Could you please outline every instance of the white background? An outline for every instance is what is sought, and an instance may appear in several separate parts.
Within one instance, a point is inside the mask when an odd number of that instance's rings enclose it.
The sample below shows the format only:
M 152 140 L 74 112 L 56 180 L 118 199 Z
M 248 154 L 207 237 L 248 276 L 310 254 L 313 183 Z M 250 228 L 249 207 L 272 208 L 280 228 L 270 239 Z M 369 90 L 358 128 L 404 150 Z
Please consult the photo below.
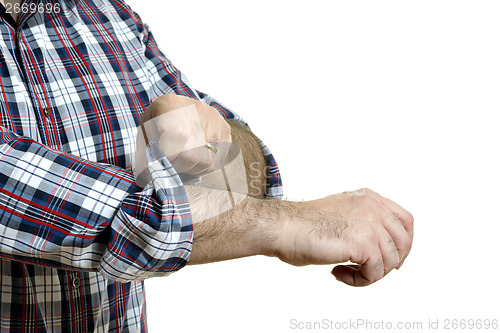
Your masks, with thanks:
M 404 266 L 373 285 L 365 288 L 353 288 L 335 281 L 328 266 L 295 268 L 273 258 L 255 257 L 208 265 L 188 267 L 169 277 L 147 281 L 148 317 L 151 332 L 295 332 L 290 321 L 344 321 L 364 319 L 376 322 L 421 321 L 426 329 L 429 319 L 438 320 L 442 329 L 446 319 L 500 319 L 498 262 L 500 230 L 499 160 L 500 24 L 500 4 L 495 1 L 249 1 L 128 1 L 151 27 L 159 44 L 174 64 L 185 73 L 196 88 L 213 96 L 244 117 L 274 153 L 282 172 L 286 197 L 292 200 L 308 200 L 347 190 L 369 187 L 399 203 L 413 213 L 415 220 L 414 247 Z

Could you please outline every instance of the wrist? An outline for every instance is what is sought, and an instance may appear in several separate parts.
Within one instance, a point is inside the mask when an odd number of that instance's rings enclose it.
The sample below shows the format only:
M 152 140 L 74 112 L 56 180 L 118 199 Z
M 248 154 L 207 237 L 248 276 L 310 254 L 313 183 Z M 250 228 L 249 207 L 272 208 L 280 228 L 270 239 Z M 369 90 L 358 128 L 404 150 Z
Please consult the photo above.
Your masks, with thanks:
M 255 226 L 254 230 L 255 234 L 251 236 L 250 243 L 254 245 L 259 255 L 264 255 L 274 257 L 279 257 L 285 240 L 290 239 L 295 231 L 296 227 L 301 224 L 296 221 L 304 214 L 303 212 L 309 209 L 307 202 L 294 202 L 282 200 L 270 199 L 255 199 L 249 198 L 249 202 L 255 205 L 254 212 Z
M 246 241 L 249 249 L 254 252 L 252 255 L 257 255 L 274 256 L 276 252 L 279 242 L 282 228 L 286 221 L 282 216 L 284 215 L 283 209 L 284 203 L 283 201 L 272 199 L 257 199 L 248 197 L 245 203 L 252 213 L 249 217 L 249 224 L 251 227 L 247 235 L 248 237 Z
M 247 197 L 231 209 L 208 219 L 203 218 L 204 213 L 212 214 L 206 205 L 199 206 L 200 201 L 205 202 L 209 201 L 211 205 L 217 206 L 217 199 L 212 196 L 207 200 L 209 194 L 206 190 L 198 189 L 188 189 L 188 196 L 191 204 L 194 222 L 194 238 L 190 264 L 199 264 L 257 255 L 276 256 L 278 246 L 284 224 L 288 221 L 289 209 L 294 203 L 273 199 L 260 199 Z

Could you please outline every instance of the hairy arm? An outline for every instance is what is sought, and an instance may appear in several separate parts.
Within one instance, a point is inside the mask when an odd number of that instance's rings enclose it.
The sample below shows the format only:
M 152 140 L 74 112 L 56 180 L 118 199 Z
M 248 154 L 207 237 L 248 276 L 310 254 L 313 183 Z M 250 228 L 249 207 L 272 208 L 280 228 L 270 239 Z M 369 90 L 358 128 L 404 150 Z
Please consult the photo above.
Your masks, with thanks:
M 333 195 L 314 201 L 294 202 L 262 198 L 265 182 L 265 165 L 258 140 L 246 128 L 222 119 L 216 110 L 201 102 L 175 96 L 166 96 L 150 108 L 154 111 L 161 149 L 174 162 L 176 170 L 193 175 L 201 175 L 209 186 L 195 187 L 185 186 L 189 201 L 194 225 L 194 239 L 189 264 L 198 264 L 232 259 L 254 255 L 276 256 L 281 260 L 293 265 L 354 263 L 336 266 L 331 272 L 336 278 L 350 285 L 361 286 L 371 284 L 402 265 L 411 248 L 413 236 L 413 216 L 397 204 L 373 191 L 366 189 Z M 220 144 L 217 151 L 206 149 L 205 142 L 223 143 L 232 141 L 240 146 L 245 166 L 246 176 L 231 162 L 225 166 L 221 163 L 229 150 L 229 145 Z M 240 185 L 244 180 L 250 185 L 248 193 Z M 228 179 L 235 180 L 236 186 L 228 186 Z M 185 110 L 181 114 L 175 110 Z M 213 181 L 218 178 L 219 184 Z
M 189 264 L 198 264 L 214 262 L 256 255 L 273 255 L 273 246 L 278 238 L 278 232 L 272 232 L 275 222 L 275 218 L 281 208 L 277 200 L 256 199 L 251 197 L 247 197 L 232 209 L 214 217 L 194 223 L 194 233 L 193 248 L 190 259 Z M 211 205 L 227 200 L 227 196 L 223 195 L 219 192 L 208 189 L 194 188 L 187 190 L 191 206 L 204 206 L 208 197 Z
M 413 216 L 396 203 L 368 189 L 332 195 L 318 200 L 303 202 L 294 202 L 247 196 L 238 200 L 238 204 L 230 210 L 218 215 L 211 211 L 228 200 L 226 194 L 218 190 L 188 187 L 187 191 L 193 214 L 195 216 L 193 248 L 189 264 L 199 264 L 232 259 L 255 255 L 274 256 L 287 263 L 298 266 L 313 264 L 336 264 L 350 261 L 354 264 L 336 266 L 332 271 L 336 278 L 350 285 L 357 286 L 368 285 L 382 278 L 392 270 L 401 266 L 410 250 L 413 237 Z M 232 138 L 235 143 L 245 137 L 241 146 L 247 171 L 251 171 L 249 167 L 258 153 L 257 146 L 249 144 L 249 140 L 257 140 L 243 133 L 246 129 L 232 126 Z M 265 185 L 265 179 L 261 179 L 261 186 Z M 247 182 L 253 181 L 247 174 Z M 204 214 L 212 217 L 204 219 Z

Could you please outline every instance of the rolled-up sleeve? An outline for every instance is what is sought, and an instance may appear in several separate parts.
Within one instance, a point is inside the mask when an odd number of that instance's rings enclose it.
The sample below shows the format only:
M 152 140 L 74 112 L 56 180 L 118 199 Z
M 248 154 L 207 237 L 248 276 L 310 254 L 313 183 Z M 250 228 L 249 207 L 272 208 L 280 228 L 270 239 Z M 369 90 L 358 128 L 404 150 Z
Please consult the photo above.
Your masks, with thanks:
M 179 269 L 187 263 L 192 245 L 192 226 L 188 202 L 180 179 L 154 142 L 147 149 L 148 164 L 153 180 L 144 188 L 138 187 L 130 173 L 115 166 L 96 163 L 46 147 L 28 138 L 18 136 L 1 127 L 0 151 L 0 257 L 7 259 L 65 269 L 99 271 L 106 277 L 118 281 L 139 280 L 154 276 L 164 275 Z

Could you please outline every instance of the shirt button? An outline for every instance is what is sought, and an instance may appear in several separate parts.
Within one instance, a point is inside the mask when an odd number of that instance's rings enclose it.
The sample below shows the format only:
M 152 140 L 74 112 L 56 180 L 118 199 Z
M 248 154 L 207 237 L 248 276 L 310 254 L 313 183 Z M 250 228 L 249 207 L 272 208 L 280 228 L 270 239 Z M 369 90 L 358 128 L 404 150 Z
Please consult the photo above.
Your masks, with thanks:
M 48 107 L 44 107 L 43 110 L 42 110 L 46 117 L 49 117 L 50 113 L 49 115 L 49 109 Z
M 75 276 L 72 280 L 72 285 L 74 289 L 76 289 L 80 287 L 80 278 L 76 277 Z

